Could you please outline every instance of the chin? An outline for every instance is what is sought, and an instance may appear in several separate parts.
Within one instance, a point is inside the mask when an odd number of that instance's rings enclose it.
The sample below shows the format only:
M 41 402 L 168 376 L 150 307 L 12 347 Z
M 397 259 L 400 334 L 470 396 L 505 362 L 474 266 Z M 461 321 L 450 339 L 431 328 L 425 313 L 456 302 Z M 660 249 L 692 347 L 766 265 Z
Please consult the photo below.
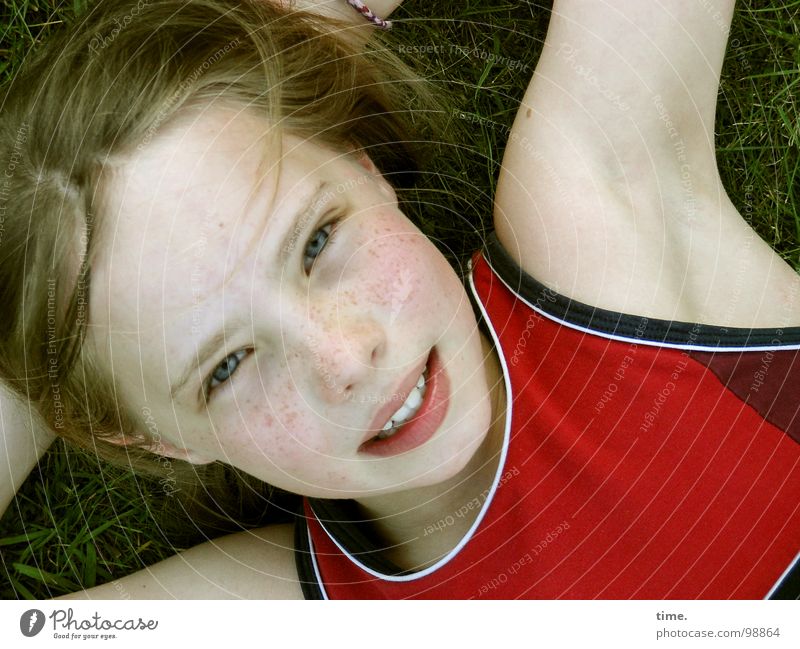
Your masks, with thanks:
M 438 461 L 426 476 L 421 476 L 421 483 L 417 486 L 430 486 L 453 479 L 466 470 L 475 471 L 481 467 L 469 467 L 470 463 L 487 437 L 491 419 L 491 413 L 483 411 L 479 413 L 473 412 L 468 421 L 464 420 L 459 424 L 459 429 L 452 429 L 439 440 L 442 444 L 442 448 L 439 452 L 432 454 Z M 474 421 L 480 422 L 476 425 L 469 425 Z M 469 477 L 464 474 L 463 478 Z

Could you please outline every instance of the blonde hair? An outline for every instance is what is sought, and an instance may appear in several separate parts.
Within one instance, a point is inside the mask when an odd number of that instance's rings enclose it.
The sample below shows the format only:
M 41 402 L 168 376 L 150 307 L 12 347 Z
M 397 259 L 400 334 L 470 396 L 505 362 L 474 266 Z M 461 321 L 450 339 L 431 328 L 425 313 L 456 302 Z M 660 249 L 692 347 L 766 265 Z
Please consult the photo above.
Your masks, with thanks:
M 101 176 L 106 162 L 147 144 L 186 106 L 231 100 L 260 112 L 269 122 L 300 136 L 313 137 L 333 147 L 364 149 L 395 185 L 407 185 L 416 167 L 416 140 L 442 110 L 435 95 L 381 41 L 363 38 L 364 28 L 287 8 L 265 0 L 238 2 L 223 0 L 106 0 L 94 4 L 67 29 L 52 38 L 5 88 L 0 123 L 0 160 L 8 163 L 6 177 L 0 179 L 0 281 L 5 316 L 0 320 L 0 371 L 2 378 L 19 396 L 32 401 L 48 425 L 61 437 L 110 461 L 156 477 L 165 474 L 165 462 L 148 450 L 152 443 L 137 416 L 120 398 L 106 363 L 83 344 L 90 312 L 89 283 L 103 215 Z M 144 432 L 141 446 L 120 447 L 109 439 Z M 172 473 L 180 463 L 168 463 Z

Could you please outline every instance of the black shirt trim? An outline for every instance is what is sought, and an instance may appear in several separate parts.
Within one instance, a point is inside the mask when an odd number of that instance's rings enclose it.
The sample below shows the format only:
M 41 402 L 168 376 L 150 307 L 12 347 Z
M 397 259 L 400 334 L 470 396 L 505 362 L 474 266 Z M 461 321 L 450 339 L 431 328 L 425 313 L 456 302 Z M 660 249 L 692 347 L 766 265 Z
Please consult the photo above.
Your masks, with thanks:
M 800 554 L 786 574 L 784 574 L 776 587 L 771 592 L 767 599 L 772 600 L 800 600 Z
M 648 342 L 665 344 L 719 348 L 800 345 L 800 326 L 780 328 L 741 328 L 663 320 L 621 313 L 591 306 L 566 297 L 545 286 L 522 270 L 497 239 L 496 233 L 491 232 L 486 239 L 484 256 L 491 267 L 507 286 L 540 312 L 564 323 L 606 334 L 635 340 L 644 343 Z
M 298 515 L 294 526 L 294 542 L 295 548 L 294 555 L 296 568 L 302 591 L 305 600 L 324 600 L 325 598 L 320 586 L 314 567 L 310 545 L 307 519 L 302 515 Z
M 354 558 L 364 566 L 378 573 L 391 576 L 398 576 L 414 573 L 401 570 L 398 566 L 386 558 L 382 553 L 388 548 L 382 547 L 375 541 L 366 528 L 369 522 L 360 515 L 357 503 L 352 500 L 329 500 L 308 498 L 312 510 L 328 533 Z

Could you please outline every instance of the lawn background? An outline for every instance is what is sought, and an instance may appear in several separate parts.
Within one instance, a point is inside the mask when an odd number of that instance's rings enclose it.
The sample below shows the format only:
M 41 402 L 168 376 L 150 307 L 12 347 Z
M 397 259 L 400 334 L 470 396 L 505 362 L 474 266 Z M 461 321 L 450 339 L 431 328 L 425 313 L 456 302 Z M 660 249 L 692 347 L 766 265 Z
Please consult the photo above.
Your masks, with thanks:
M 421 219 L 450 223 L 456 213 L 474 225 L 457 253 L 474 250 L 491 224 L 491 204 L 505 137 L 542 45 L 550 3 L 455 2 L 407 0 L 397 14 L 394 38 L 399 45 L 434 46 L 406 56 L 428 79 L 447 88 L 453 98 L 453 115 L 463 130 L 459 147 L 450 147 L 450 155 L 436 161 L 437 177 L 426 177 L 419 189 L 410 194 L 409 211 Z M 115 579 L 168 556 L 203 537 L 199 532 L 179 544 L 169 539 L 159 521 L 170 501 L 157 484 L 143 481 L 56 443 L 31 475 L 0 522 L 0 598 L 48 598 Z M 800 215 L 797 101 L 800 94 L 800 1 L 780 3 L 739 2 L 733 25 L 720 94 L 716 126 L 720 173 L 732 200 L 763 239 L 794 267 L 800 270 Z M 87 3 L 83 0 L 68 2 L 5 2 L 0 12 L 0 78 L 8 78 L 38 41 Z

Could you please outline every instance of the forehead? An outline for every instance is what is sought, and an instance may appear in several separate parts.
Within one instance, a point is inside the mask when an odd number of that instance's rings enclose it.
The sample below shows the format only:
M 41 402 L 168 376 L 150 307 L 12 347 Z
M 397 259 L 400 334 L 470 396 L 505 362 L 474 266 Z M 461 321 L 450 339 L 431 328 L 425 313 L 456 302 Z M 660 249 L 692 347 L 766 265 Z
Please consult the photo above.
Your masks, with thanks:
M 108 174 L 103 189 L 105 207 L 97 255 L 92 268 L 92 319 L 96 333 L 129 338 L 137 334 L 152 342 L 162 340 L 168 351 L 179 344 L 166 324 L 178 320 L 200 324 L 194 310 L 200 304 L 213 306 L 211 298 L 222 290 L 227 278 L 268 223 L 268 218 L 252 219 L 254 212 L 266 216 L 274 196 L 274 186 L 279 170 L 265 167 L 266 153 L 271 143 L 266 121 L 248 113 L 222 109 L 185 116 L 161 132 Z M 178 327 L 184 337 L 188 332 Z

